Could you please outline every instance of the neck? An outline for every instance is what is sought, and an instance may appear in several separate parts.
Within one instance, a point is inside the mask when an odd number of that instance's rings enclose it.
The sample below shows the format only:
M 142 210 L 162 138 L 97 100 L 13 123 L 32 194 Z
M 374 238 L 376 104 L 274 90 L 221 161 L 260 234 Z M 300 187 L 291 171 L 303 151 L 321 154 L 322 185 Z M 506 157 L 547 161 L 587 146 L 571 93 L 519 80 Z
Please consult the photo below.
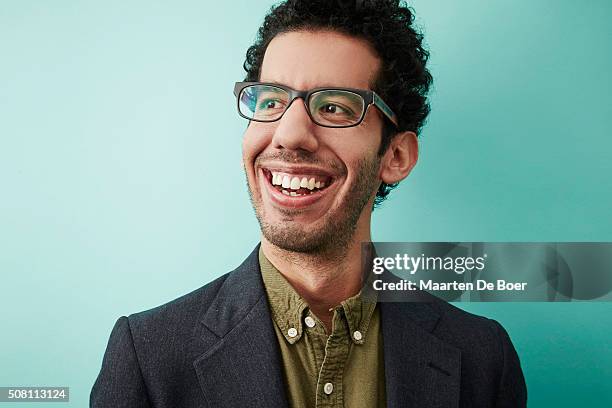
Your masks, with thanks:
M 262 236 L 262 249 L 266 257 L 280 272 L 296 291 L 308 304 L 313 313 L 325 324 L 326 328 L 330 331 L 333 312 L 329 310 L 338 305 L 344 300 L 357 294 L 362 286 L 361 243 L 371 240 L 369 217 L 366 222 L 359 222 L 354 234 L 347 246 L 338 250 L 325 253 L 300 253 L 285 250 L 271 243 Z

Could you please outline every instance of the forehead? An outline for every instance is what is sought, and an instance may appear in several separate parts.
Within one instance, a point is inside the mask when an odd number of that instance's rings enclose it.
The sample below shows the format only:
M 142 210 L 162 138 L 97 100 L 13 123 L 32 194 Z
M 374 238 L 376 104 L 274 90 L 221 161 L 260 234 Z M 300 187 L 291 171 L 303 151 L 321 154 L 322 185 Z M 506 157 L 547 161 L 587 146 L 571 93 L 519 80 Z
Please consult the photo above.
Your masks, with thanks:
M 375 79 L 380 65 L 380 61 L 372 47 L 364 40 L 331 31 L 295 31 L 277 35 L 268 45 L 261 68 L 260 81 L 265 82 L 277 82 L 299 90 L 304 90 L 318 87 L 331 86 L 366 89 L 371 89 L 371 84 Z

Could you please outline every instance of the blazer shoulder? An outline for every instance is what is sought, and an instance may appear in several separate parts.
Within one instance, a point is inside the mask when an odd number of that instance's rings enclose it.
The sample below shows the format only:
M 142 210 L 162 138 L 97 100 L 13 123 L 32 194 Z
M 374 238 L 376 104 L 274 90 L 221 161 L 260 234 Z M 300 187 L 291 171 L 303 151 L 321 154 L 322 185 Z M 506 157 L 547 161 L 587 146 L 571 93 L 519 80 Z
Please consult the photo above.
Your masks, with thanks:
M 132 331 L 139 334 L 155 332 L 160 330 L 169 331 L 181 331 L 193 327 L 197 319 L 204 315 L 216 297 L 220 288 L 231 273 L 232 272 L 228 272 L 203 286 L 166 303 L 150 309 L 130 314 L 127 318 Z
M 503 407 L 526 407 L 527 390 L 519 356 L 507 331 L 498 321 L 471 313 L 457 307 L 447 302 L 439 300 L 431 305 L 439 311 L 440 317 L 434 333 L 439 338 L 460 349 L 462 353 L 462 368 L 467 378 L 471 378 L 473 383 L 481 387 L 489 381 L 496 394 L 496 406 Z M 481 375 L 486 372 L 486 376 Z
M 487 360 L 493 364 L 499 364 L 505 349 L 513 346 L 510 337 L 502 324 L 495 320 L 466 311 L 446 301 L 436 298 L 428 305 L 440 316 L 432 333 L 437 337 L 458 348 L 467 356 L 473 357 L 477 360 Z
M 206 316 L 220 314 L 214 309 L 225 303 L 234 304 L 245 297 L 243 292 L 253 288 L 255 282 L 259 279 L 257 255 L 259 246 L 257 246 L 245 260 L 238 267 L 195 290 L 157 307 L 129 315 L 127 319 L 132 333 L 135 346 L 137 350 L 148 349 L 152 350 L 156 347 L 185 346 L 192 339 L 197 339 L 207 344 L 213 342 L 219 337 L 217 333 L 209 331 L 204 322 Z M 198 344 L 199 349 L 206 345 Z
M 230 272 L 195 290 L 166 303 L 148 310 L 120 317 L 113 328 L 103 360 L 101 371 L 92 390 L 90 400 L 92 406 L 142 407 L 169 406 L 159 401 L 176 400 L 175 393 L 187 400 L 201 401 L 201 397 L 192 363 L 200 354 L 217 341 L 217 337 L 208 331 L 201 322 L 202 318 L 212 305 L 227 278 L 230 276 Z
M 219 297 L 240 295 L 227 290 L 240 284 L 249 288 L 253 281 L 258 278 L 259 274 L 253 272 L 258 272 L 258 252 L 259 246 L 258 244 L 248 257 L 238 267 L 195 290 L 157 307 L 129 315 L 128 319 L 131 327 L 137 331 L 145 331 L 161 327 L 168 328 L 187 328 L 198 320 L 202 319 L 211 306 L 215 304 Z M 246 288 L 238 288 L 239 291 Z
M 437 311 L 440 316 L 440 320 L 439 324 L 446 329 L 450 329 L 467 332 L 472 331 L 478 332 L 483 331 L 496 332 L 498 326 L 501 326 L 500 323 L 492 319 L 473 313 L 469 312 L 454 305 L 446 301 L 437 298 L 430 303 L 433 309 Z

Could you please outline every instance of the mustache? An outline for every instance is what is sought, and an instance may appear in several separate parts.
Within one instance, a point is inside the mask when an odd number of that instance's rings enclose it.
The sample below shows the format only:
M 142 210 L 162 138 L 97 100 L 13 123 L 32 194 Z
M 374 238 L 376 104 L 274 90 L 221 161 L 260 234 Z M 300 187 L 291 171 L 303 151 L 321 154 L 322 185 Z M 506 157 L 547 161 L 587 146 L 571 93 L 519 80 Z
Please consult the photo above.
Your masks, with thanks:
M 255 160 L 255 164 L 256 166 L 267 161 L 277 161 L 289 163 L 296 165 L 314 165 L 325 168 L 330 169 L 339 174 L 344 174 L 346 170 L 344 166 L 334 161 L 328 160 L 323 160 L 319 158 L 314 154 L 304 150 L 295 150 L 291 151 L 283 150 L 278 150 L 280 151 L 261 154 Z

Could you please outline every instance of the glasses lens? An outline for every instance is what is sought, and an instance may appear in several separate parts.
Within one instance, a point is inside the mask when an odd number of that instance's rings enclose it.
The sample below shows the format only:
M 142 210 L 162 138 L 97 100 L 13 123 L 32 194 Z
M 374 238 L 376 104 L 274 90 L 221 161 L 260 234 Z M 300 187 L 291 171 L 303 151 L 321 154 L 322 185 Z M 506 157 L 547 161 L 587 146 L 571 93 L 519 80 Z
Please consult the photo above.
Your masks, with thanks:
M 287 105 L 289 97 L 288 93 L 283 89 L 268 85 L 251 85 L 242 90 L 239 97 L 239 108 L 242 115 L 250 119 L 258 121 L 273 121 L 278 119 L 283 113 Z
M 323 126 L 338 127 L 352 126 L 359 122 L 363 114 L 365 106 L 365 102 L 361 96 L 353 92 L 341 90 L 323 90 L 312 94 L 308 103 L 311 114 L 315 122 Z

